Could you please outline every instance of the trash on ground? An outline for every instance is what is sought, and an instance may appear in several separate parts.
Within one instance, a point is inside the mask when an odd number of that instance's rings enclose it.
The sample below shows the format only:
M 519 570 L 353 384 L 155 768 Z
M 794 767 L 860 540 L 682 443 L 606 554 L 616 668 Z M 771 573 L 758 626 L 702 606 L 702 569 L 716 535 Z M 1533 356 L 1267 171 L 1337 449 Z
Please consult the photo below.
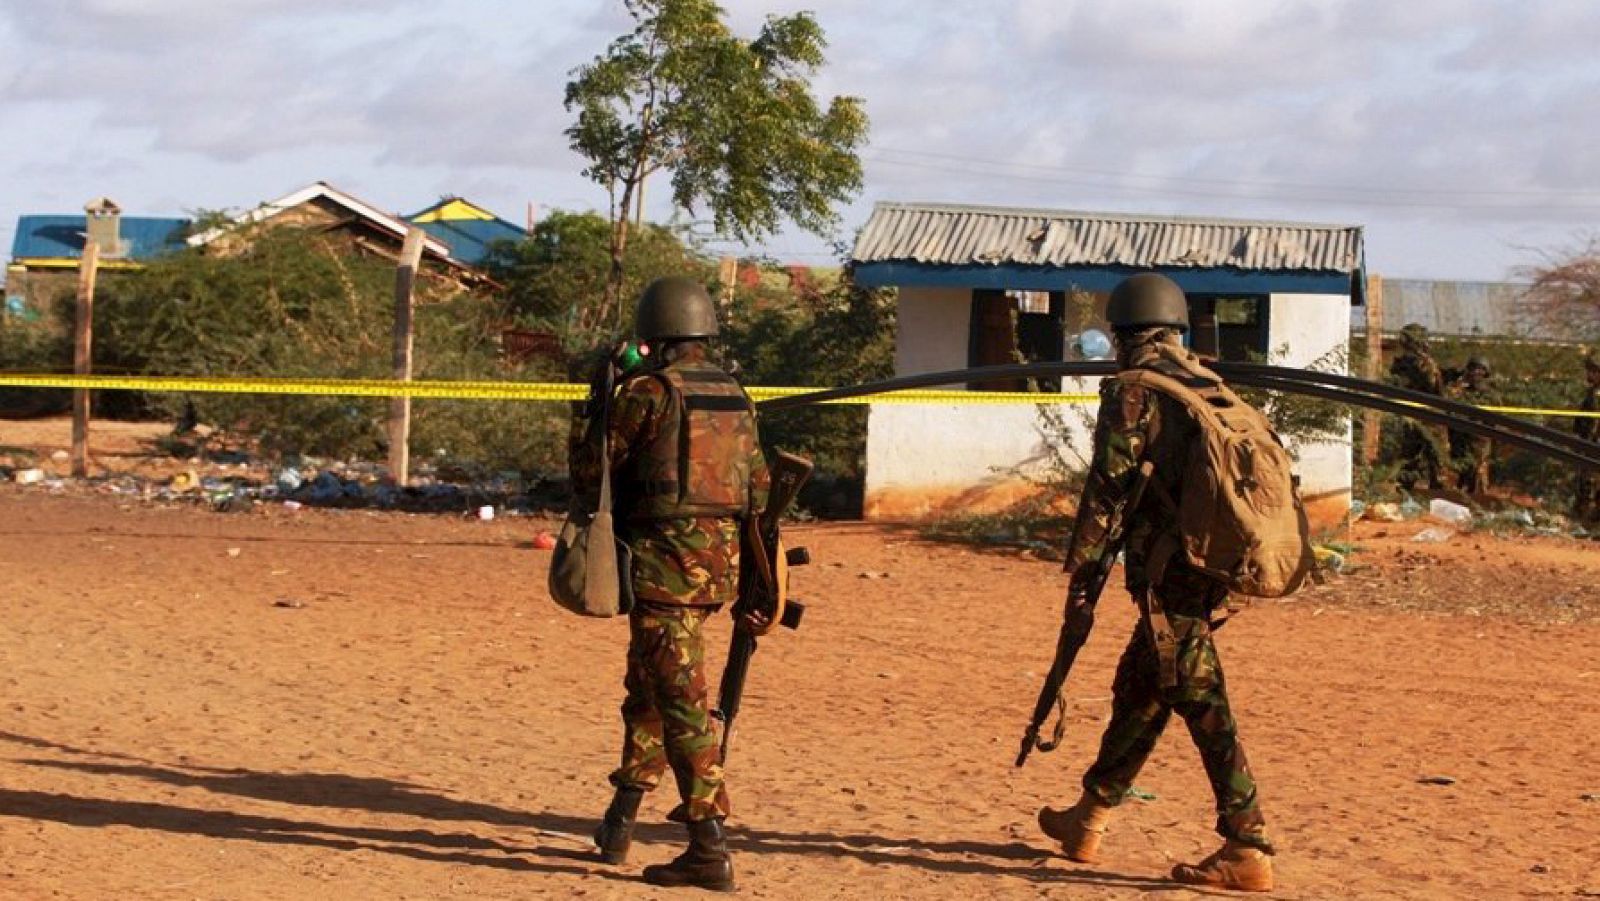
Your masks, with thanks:
M 1458 781 L 1453 777 L 1442 775 L 1435 775 L 1422 777 L 1417 780 L 1419 784 L 1445 786 L 1455 785 Z
M 16 484 L 23 485 L 34 484 L 44 481 L 45 477 L 45 472 L 41 469 L 35 468 L 18 470 L 14 473 L 13 478 Z
M 1369 521 L 1380 522 L 1399 522 L 1403 520 L 1400 505 L 1392 502 L 1383 502 L 1364 509 L 1363 518 Z
M 1454 530 L 1445 527 L 1435 526 L 1426 529 L 1416 534 L 1411 540 L 1415 542 L 1430 543 L 1444 543 L 1449 541 L 1457 534 Z
M 1464 526 L 1472 523 L 1473 515 L 1470 509 L 1462 505 L 1436 497 L 1430 503 L 1428 512 L 1430 517 L 1451 525 Z

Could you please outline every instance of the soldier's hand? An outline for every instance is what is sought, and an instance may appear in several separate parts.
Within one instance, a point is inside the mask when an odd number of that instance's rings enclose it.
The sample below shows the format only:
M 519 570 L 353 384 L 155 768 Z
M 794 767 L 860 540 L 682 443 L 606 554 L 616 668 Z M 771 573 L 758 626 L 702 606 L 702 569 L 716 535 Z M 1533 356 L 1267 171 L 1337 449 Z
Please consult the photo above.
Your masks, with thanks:
M 734 612 L 737 623 L 750 632 L 759 633 L 767 629 L 771 624 L 771 618 L 760 611 L 750 608 L 737 608 Z

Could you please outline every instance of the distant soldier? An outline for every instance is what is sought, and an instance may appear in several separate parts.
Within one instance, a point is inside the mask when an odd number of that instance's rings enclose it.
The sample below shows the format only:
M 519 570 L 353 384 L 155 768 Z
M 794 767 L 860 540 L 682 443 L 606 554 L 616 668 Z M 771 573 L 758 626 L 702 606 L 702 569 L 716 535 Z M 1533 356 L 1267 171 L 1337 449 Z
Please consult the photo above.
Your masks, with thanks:
M 1600 481 L 1589 470 L 1579 470 L 1575 486 L 1574 517 L 1583 523 L 1600 517 Z M 1595 413 L 1600 411 L 1600 347 L 1595 347 L 1584 359 L 1586 374 L 1587 390 L 1579 408 L 1580 412 Z M 1573 432 L 1579 437 L 1589 441 L 1600 441 L 1600 419 L 1592 417 L 1576 417 Z
M 1225 840 L 1222 848 L 1196 865 L 1175 866 L 1171 876 L 1179 882 L 1241 890 L 1269 891 L 1273 884 L 1272 852 L 1254 780 L 1237 734 L 1211 629 L 1212 615 L 1227 602 L 1228 587 L 1170 553 L 1176 525 L 1171 510 L 1184 496 L 1185 461 L 1202 440 L 1201 425 L 1180 400 L 1156 391 L 1108 378 L 1102 388 L 1091 465 L 1065 563 L 1071 574 L 1068 603 L 1084 603 L 1095 566 L 1111 538 L 1112 523 L 1121 516 L 1126 528 L 1125 567 L 1128 590 L 1138 598 L 1155 595 L 1177 641 L 1170 655 L 1160 651 L 1147 621 L 1136 628 L 1120 660 L 1113 682 L 1112 712 L 1096 759 L 1082 779 L 1082 796 L 1072 808 L 1040 810 L 1038 823 L 1070 859 L 1093 864 L 1113 809 L 1121 803 L 1175 711 L 1184 721 L 1199 751 L 1215 797 L 1218 831 Z M 1126 278 L 1113 292 L 1106 313 L 1114 334 L 1118 369 L 1145 368 L 1195 382 L 1221 383 L 1181 346 L 1181 334 L 1189 329 L 1186 298 L 1179 285 L 1155 273 Z M 1141 461 L 1151 461 L 1154 473 L 1136 509 L 1122 511 Z
M 1452 429 L 1448 433 L 1451 462 L 1456 475 L 1458 489 L 1469 495 L 1478 495 L 1488 491 L 1490 483 L 1489 474 L 1493 445 L 1491 439 Z M 1459 376 L 1451 385 L 1450 392 L 1455 399 L 1478 406 L 1492 405 L 1496 399 L 1491 384 L 1492 371 L 1486 359 L 1480 355 L 1469 358 Z
M 1400 426 L 1399 471 L 1396 478 L 1400 488 L 1410 492 L 1420 480 L 1431 490 L 1441 488 L 1447 441 L 1440 428 L 1405 419 Z M 1395 358 L 1390 367 L 1391 379 L 1401 387 L 1441 397 L 1444 392 L 1444 375 L 1431 355 L 1426 327 L 1414 323 L 1404 326 L 1400 333 L 1401 355 Z
M 759 447 L 754 406 L 737 382 L 708 358 L 707 340 L 719 334 L 714 305 L 702 286 L 687 278 L 665 278 L 648 285 L 636 309 L 635 335 L 650 348 L 649 363 L 626 378 L 618 388 L 607 423 L 594 423 L 572 454 L 575 488 L 592 493 L 599 487 L 601 429 L 608 436 L 618 537 L 632 551 L 630 634 L 622 714 L 624 729 L 621 765 L 609 776 L 616 792 L 594 839 L 607 863 L 625 861 L 641 801 L 670 767 L 682 801 L 668 817 L 689 827 L 689 848 L 670 863 L 644 868 L 647 883 L 731 891 L 735 884 L 722 821 L 730 814 L 705 670 L 702 625 L 724 604 L 736 599 L 740 519 L 764 504 L 770 475 Z

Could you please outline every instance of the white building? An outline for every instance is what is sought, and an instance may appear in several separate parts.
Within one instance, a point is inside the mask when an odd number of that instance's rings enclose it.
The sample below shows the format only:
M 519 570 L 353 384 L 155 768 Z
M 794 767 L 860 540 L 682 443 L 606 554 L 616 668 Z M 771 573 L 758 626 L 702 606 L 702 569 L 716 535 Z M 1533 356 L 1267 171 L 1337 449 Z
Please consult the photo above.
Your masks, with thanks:
M 1077 359 L 1073 337 L 1087 328 L 1105 328 L 1103 313 L 1110 289 L 1130 273 L 1154 270 L 1175 279 L 1189 295 L 1193 340 L 1213 345 L 1222 359 L 1265 358 L 1284 366 L 1334 365 L 1343 372 L 1353 294 L 1362 291 L 1363 245 L 1360 227 L 881 202 L 858 237 L 852 257 L 858 284 L 898 288 L 897 376 L 1016 362 Z M 867 518 L 907 520 L 953 512 L 998 510 L 1037 490 L 1027 476 L 1051 460 L 1036 405 L 957 404 L 936 406 L 874 405 L 869 422 L 865 511 Z M 1351 456 L 1348 431 L 1342 439 L 1296 447 L 1303 489 L 1314 521 L 1326 524 L 1342 519 L 1350 502 Z M 1075 447 L 1087 454 L 1093 404 L 1064 407 Z M 1069 380 L 1065 385 L 966 385 L 967 390 L 1040 390 L 1093 394 L 1099 386 Z

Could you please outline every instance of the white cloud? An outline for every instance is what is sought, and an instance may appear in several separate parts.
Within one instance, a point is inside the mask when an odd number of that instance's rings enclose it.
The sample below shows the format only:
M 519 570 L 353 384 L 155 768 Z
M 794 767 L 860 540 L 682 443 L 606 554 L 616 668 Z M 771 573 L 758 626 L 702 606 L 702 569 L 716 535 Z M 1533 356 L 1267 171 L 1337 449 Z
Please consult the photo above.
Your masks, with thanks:
M 1571 230 L 1600 214 L 1592 148 L 1600 142 L 1600 59 L 1590 44 L 1600 29 L 1600 6 L 1588 0 L 1340 0 L 1336 2 L 1125 0 L 877 0 L 728 1 L 735 28 L 751 33 L 768 14 L 812 8 L 831 40 L 821 91 L 863 95 L 874 126 L 867 195 L 1368 222 L 1409 256 L 1431 247 L 1432 270 L 1489 275 L 1512 258 L 1501 237 Z M 403 0 L 0 0 L 0 105 L 10 125 L 54 138 L 11 145 L 16 161 L 0 179 L 0 219 L 59 196 L 88 196 L 113 179 L 133 202 L 182 196 L 187 169 L 208 194 L 194 205 L 246 204 L 318 178 L 345 177 L 378 202 L 405 206 L 449 190 L 483 190 L 515 214 L 527 198 L 564 206 L 604 200 L 566 146 L 561 93 L 569 72 L 630 25 L 617 0 L 456 1 Z M 781 237 L 775 245 L 818 248 L 815 240 Z

